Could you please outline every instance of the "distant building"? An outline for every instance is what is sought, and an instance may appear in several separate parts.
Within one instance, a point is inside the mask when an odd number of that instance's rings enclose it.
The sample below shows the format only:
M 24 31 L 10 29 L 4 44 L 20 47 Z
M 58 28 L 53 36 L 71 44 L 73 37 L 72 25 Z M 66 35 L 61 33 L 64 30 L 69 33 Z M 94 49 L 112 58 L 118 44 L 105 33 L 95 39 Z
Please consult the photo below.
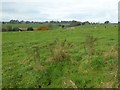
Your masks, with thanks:
M 27 31 L 27 28 L 19 28 L 21 32 L 22 31 Z

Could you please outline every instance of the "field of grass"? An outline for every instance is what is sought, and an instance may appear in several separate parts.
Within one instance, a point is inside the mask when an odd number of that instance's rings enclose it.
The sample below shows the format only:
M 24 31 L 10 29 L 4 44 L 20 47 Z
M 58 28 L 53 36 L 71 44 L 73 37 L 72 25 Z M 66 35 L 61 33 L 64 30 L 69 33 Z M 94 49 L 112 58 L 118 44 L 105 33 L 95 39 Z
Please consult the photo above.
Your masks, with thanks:
M 2 77 L 3 81 L 3 88 L 38 88 L 93 88 L 103 88 L 118 87 L 118 79 L 117 75 L 118 65 L 118 55 L 117 51 L 118 45 L 118 27 L 116 27 L 112 24 L 107 24 L 109 25 L 85 25 L 77 27 L 73 29 L 53 30 L 44 31 L 16 32 L 4 32 L 2 33 L 3 37 L 2 44 L 2 65 L 3 73 Z

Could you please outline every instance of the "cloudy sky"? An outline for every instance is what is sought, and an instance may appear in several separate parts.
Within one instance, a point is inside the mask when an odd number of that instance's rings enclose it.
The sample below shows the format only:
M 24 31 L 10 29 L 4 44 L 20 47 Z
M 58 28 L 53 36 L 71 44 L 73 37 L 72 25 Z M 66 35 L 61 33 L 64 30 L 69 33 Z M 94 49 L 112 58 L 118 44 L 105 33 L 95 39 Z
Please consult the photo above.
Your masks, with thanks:
M 42 21 L 59 20 L 57 21 L 66 20 L 75 20 L 82 21 L 99 22 L 103 22 L 107 20 L 108 20 L 111 22 L 117 22 L 118 20 L 118 1 L 120 0 L 5 0 L 3 1 L 2 2 L 2 20 L 4 21 L 8 21 L 12 19 L 23 20 L 28 21 L 26 20 L 33 21 Z

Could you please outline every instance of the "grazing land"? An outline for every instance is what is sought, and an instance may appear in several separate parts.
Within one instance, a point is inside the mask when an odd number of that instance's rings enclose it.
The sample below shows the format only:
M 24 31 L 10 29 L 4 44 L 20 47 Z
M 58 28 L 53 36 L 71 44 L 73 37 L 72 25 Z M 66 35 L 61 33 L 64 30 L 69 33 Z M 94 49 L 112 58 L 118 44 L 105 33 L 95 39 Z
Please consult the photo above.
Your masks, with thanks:
M 3 73 L 2 77 L 3 81 L 3 88 L 58 88 L 105 88 L 118 87 L 118 76 L 117 78 L 118 64 L 118 29 L 117 24 L 97 24 L 93 25 L 82 25 L 77 27 L 71 28 L 67 28 L 43 31 L 34 31 L 12 32 L 2 32 L 2 65 Z

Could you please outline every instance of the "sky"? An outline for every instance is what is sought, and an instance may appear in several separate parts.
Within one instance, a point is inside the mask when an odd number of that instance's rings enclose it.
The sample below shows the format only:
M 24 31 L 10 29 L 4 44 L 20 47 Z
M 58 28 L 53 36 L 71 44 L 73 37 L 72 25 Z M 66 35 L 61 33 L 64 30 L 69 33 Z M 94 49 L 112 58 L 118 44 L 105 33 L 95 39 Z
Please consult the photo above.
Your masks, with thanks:
M 2 0 L 2 11 L 1 9 L 2 16 L 0 16 L 2 19 L 2 21 L 8 21 L 14 19 L 14 20 L 35 21 L 53 21 L 51 20 L 58 21 L 63 21 L 67 20 L 69 21 L 74 20 L 81 21 L 100 22 L 104 22 L 108 20 L 108 21 L 113 22 L 118 22 L 118 4 L 119 0 L 4 0 L 4 1 Z

